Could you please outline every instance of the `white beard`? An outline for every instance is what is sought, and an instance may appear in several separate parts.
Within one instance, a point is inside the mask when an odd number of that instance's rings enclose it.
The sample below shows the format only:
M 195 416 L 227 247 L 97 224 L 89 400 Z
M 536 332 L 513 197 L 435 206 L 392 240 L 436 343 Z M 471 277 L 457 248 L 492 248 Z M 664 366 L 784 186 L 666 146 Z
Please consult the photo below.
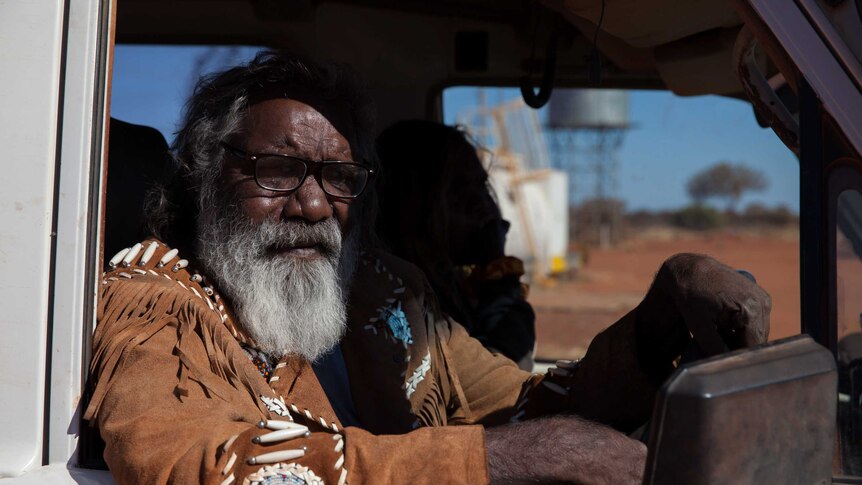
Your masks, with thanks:
M 259 349 L 276 359 L 288 354 L 300 355 L 313 362 L 333 349 L 344 335 L 347 322 L 346 308 L 349 285 L 358 261 L 358 235 L 356 230 L 346 236 L 343 244 L 339 224 L 331 218 L 315 224 L 289 221 L 254 223 L 231 207 L 219 207 L 201 214 L 197 255 L 208 275 L 215 280 L 219 289 L 230 301 L 243 329 L 253 338 Z M 274 252 L 275 247 L 288 247 L 297 245 L 318 244 L 324 257 L 317 259 L 304 259 Z

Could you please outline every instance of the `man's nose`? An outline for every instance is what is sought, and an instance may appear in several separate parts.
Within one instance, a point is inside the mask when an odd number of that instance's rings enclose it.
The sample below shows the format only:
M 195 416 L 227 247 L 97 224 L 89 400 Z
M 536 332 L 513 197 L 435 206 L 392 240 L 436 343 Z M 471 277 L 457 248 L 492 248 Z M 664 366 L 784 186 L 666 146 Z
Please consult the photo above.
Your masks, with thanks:
M 315 223 L 333 216 L 333 209 L 329 199 L 314 176 L 310 175 L 303 182 L 301 186 L 297 189 L 288 197 L 283 207 L 282 216 L 285 219 L 290 219 L 301 218 L 311 223 Z

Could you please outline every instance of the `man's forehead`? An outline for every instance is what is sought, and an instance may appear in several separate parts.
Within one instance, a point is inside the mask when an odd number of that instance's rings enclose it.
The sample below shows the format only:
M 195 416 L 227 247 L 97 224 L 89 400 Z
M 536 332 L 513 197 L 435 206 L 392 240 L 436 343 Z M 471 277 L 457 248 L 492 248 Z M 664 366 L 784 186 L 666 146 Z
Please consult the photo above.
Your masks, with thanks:
M 339 126 L 335 123 L 344 124 L 353 124 L 351 109 L 343 99 L 337 99 L 330 93 L 326 93 L 307 87 L 295 87 L 286 85 L 274 84 L 260 87 L 250 92 L 248 98 L 248 105 L 251 106 L 268 100 L 289 99 L 301 102 L 311 107 L 325 116 L 333 125 Z
M 318 93 L 299 90 L 289 91 L 285 89 L 272 88 L 264 93 L 260 93 L 249 98 L 249 114 L 259 114 L 265 106 L 268 115 L 276 114 L 284 119 L 288 118 L 299 127 L 315 119 L 319 115 L 326 119 L 331 126 L 353 146 L 355 139 L 355 129 L 352 114 L 346 105 L 333 99 L 328 99 Z M 271 140 L 275 146 L 292 146 L 302 139 L 297 134 L 290 132 L 280 132 L 276 139 Z M 251 115 L 251 124 L 246 124 L 245 129 L 251 131 L 267 130 L 275 127 L 262 124 L 263 120 Z M 329 143 L 338 142 L 330 138 Z M 282 100 L 287 102 L 277 102 Z

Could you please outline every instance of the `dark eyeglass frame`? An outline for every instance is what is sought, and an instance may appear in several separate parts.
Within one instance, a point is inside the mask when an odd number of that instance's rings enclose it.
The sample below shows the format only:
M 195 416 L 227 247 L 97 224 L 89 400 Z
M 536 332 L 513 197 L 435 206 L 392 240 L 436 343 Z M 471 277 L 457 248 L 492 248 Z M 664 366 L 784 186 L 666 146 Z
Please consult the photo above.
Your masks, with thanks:
M 257 185 L 263 189 L 283 193 L 289 193 L 294 191 L 301 187 L 309 175 L 313 175 L 322 189 L 328 196 L 336 198 L 352 200 L 357 198 L 363 194 L 372 178 L 376 174 L 374 170 L 361 163 L 351 161 L 329 160 L 318 161 L 305 159 L 289 155 L 280 154 L 264 153 L 252 154 L 223 141 L 219 144 L 228 152 L 241 159 L 247 160 L 254 163 L 254 178 Z M 262 157 L 277 157 L 285 159 L 298 161 L 304 164 L 304 174 L 300 179 L 296 187 L 291 189 L 284 189 L 268 187 L 261 183 L 258 176 L 258 160 Z M 334 164 L 355 166 L 364 169 L 368 174 L 362 187 L 357 194 L 348 196 L 329 193 L 322 180 L 322 170 L 325 166 Z

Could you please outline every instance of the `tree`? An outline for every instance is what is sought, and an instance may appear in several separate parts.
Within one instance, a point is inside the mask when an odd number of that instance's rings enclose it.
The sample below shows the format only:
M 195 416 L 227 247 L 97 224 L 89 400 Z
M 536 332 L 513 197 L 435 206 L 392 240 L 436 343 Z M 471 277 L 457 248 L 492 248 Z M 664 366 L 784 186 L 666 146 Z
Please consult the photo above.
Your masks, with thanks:
M 727 162 L 720 162 L 694 175 L 687 184 L 687 189 L 690 196 L 699 204 L 710 198 L 726 199 L 728 210 L 734 211 L 742 195 L 746 192 L 763 190 L 768 186 L 767 181 L 762 172 L 750 168 L 742 164 L 734 164 Z

